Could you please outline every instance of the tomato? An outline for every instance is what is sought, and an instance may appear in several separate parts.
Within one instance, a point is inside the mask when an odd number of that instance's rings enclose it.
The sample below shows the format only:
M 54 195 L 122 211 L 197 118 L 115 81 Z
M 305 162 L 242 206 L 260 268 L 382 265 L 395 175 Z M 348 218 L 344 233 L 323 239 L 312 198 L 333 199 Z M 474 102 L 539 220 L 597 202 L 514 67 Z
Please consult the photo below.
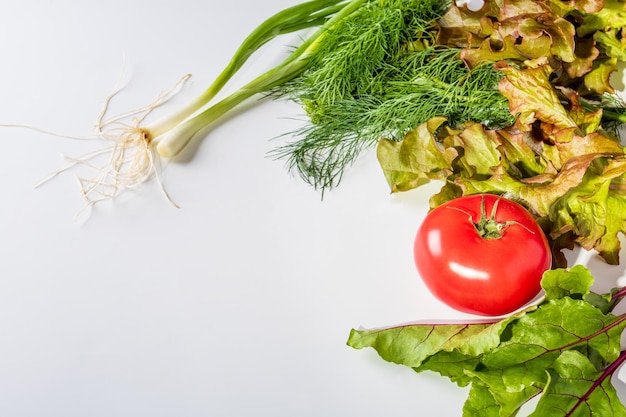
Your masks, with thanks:
M 530 302 L 541 290 L 540 283 L 543 273 L 551 267 L 552 257 L 547 239 L 537 222 L 525 208 L 517 203 L 495 195 L 482 194 L 461 197 L 445 203 L 429 212 L 417 232 L 414 243 L 414 259 L 419 274 L 433 295 L 451 307 L 467 313 L 492 316 L 510 313 Z

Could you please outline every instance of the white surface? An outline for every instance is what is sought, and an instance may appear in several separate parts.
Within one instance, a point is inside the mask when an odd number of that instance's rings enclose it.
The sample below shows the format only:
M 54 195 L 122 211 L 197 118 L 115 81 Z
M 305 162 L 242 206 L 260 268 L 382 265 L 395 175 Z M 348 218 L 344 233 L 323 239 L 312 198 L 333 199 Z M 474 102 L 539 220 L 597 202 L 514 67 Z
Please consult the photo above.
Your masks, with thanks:
M 165 187 L 181 208 L 172 208 L 153 182 L 110 203 L 99 204 L 87 219 L 74 220 L 83 203 L 72 175 L 63 175 L 35 190 L 32 184 L 63 165 L 59 152 L 75 156 L 98 147 L 98 143 L 75 142 L 21 129 L 0 129 L 3 204 L 0 211 L 0 416 L 66 417 L 329 416 L 460 416 L 466 392 L 434 374 L 421 374 L 381 361 L 373 350 L 355 351 L 345 345 L 351 327 L 372 327 L 425 319 L 459 318 L 458 314 L 432 300 L 417 276 L 411 258 L 412 238 L 437 184 L 403 195 L 391 196 L 372 152 L 365 154 L 349 172 L 341 186 L 321 199 L 320 194 L 265 155 L 281 140 L 270 140 L 297 127 L 301 109 L 287 102 L 266 102 L 219 126 L 199 144 L 192 159 L 169 164 L 164 171 Z M 157 118 L 203 91 L 244 37 L 260 20 L 298 0 L 199 2 L 192 0 L 112 0 L 105 2 L 2 0 L 0 4 L 0 54 L 0 123 L 24 123 L 66 134 L 88 135 L 104 98 L 110 93 L 126 59 L 126 86 L 113 103 L 112 114 L 149 104 L 160 91 L 168 89 L 184 74 L 193 73 L 193 81 L 171 102 L 154 113 Z M 233 82 L 247 81 L 256 70 L 278 61 L 295 37 L 272 43 Z

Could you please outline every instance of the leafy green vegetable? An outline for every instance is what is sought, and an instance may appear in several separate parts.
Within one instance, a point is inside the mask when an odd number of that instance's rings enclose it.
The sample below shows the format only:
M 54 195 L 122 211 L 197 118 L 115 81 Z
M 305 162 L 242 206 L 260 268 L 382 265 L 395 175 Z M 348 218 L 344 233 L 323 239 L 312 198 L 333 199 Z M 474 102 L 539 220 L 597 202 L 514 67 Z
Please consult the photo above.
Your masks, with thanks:
M 621 40 L 621 25 L 626 14 L 626 2 L 575 2 L 514 0 L 487 0 L 478 12 L 454 4 L 440 20 L 439 41 L 462 49 L 460 56 L 470 67 L 483 66 L 489 61 L 503 76 L 498 83 L 499 92 L 507 99 L 510 113 L 516 117 L 514 124 L 497 129 L 474 122 L 457 123 L 438 116 L 411 131 L 400 141 L 392 137 L 379 140 L 377 155 L 392 192 L 407 191 L 432 180 L 446 181 L 441 192 L 431 198 L 431 208 L 458 196 L 479 193 L 492 193 L 504 195 L 521 203 L 534 214 L 553 243 L 555 266 L 567 266 L 561 250 L 578 244 L 587 249 L 595 249 L 610 264 L 619 264 L 620 234 L 626 233 L 626 197 L 624 185 L 626 172 L 625 149 L 612 129 L 609 119 L 623 123 L 625 119 L 617 100 L 610 98 L 614 90 L 609 81 L 610 74 L 615 71 Z
M 363 150 L 376 145 L 380 163 L 393 192 L 406 191 L 433 180 L 445 181 L 442 190 L 430 200 L 433 207 L 458 196 L 484 192 L 502 194 L 523 204 L 537 217 L 553 244 L 556 266 L 566 266 L 561 251 L 576 244 L 598 251 L 609 263 L 619 263 L 620 235 L 626 231 L 624 188 L 626 169 L 626 155 L 614 129 L 626 121 L 626 110 L 614 93 L 609 77 L 616 71 L 618 60 L 625 56 L 621 30 L 626 17 L 626 3 L 618 1 L 486 0 L 479 10 L 435 0 L 333 0 L 289 9 L 267 20 L 246 41 L 251 51 L 235 55 L 233 67 L 224 71 L 229 78 L 251 53 L 270 38 L 299 28 L 320 26 L 284 62 L 182 124 L 156 145 L 163 155 L 176 153 L 199 128 L 212 124 L 245 99 L 259 93 L 300 102 L 310 123 L 294 133 L 294 139 L 271 154 L 285 159 L 289 168 L 297 170 L 304 180 L 323 190 L 337 185 L 345 170 Z M 224 85 L 218 78 L 216 91 Z
M 462 416 L 496 416 L 501 417 L 514 416 L 521 406 L 537 395 L 541 396 L 532 417 L 585 416 L 599 415 L 626 416 L 626 409 L 619 400 L 610 378 L 626 358 L 626 353 L 620 352 L 620 337 L 626 325 L 626 315 L 615 315 L 605 308 L 612 295 L 600 295 L 589 291 L 594 279 L 585 267 L 578 265 L 570 269 L 559 269 L 546 272 L 542 281 L 545 296 L 539 304 L 511 316 L 488 323 L 446 324 L 417 324 L 370 330 L 352 330 L 347 345 L 357 349 L 372 347 L 385 360 L 410 367 L 417 372 L 432 371 L 447 377 L 460 386 L 471 386 Z
M 565 416 L 570 415 L 587 415 L 626 416 L 626 412 L 609 378 L 612 372 L 598 371 L 591 361 L 584 355 L 576 351 L 565 351 L 557 359 L 548 371 L 548 382 L 543 395 L 531 417 L 536 417 L 561 414 Z
M 294 139 L 271 153 L 321 191 L 337 186 L 345 170 L 363 150 L 377 146 L 391 149 L 386 140 L 400 142 L 407 134 L 416 144 L 424 143 L 430 155 L 411 157 L 403 150 L 401 161 L 393 161 L 393 153 L 387 152 L 382 165 L 388 178 L 401 176 L 390 184 L 393 191 L 405 191 L 436 178 L 450 183 L 430 202 L 434 204 L 481 189 L 488 192 L 513 193 L 538 212 L 559 249 L 577 243 L 598 249 L 609 262 L 617 262 L 618 244 L 614 236 L 623 229 L 620 219 L 602 215 L 609 206 L 622 210 L 618 154 L 624 153 L 613 136 L 616 126 L 626 123 L 626 108 L 615 95 L 609 79 L 626 55 L 622 32 L 626 16 L 626 3 L 616 0 L 563 1 L 559 0 L 486 0 L 479 11 L 449 0 L 311 0 L 285 9 L 264 20 L 245 39 L 210 86 L 202 94 L 179 111 L 145 127 L 142 119 L 164 100 L 163 96 L 142 111 L 122 133 L 110 121 L 97 126 L 104 137 L 115 141 L 108 166 L 101 168 L 93 181 L 85 181 L 82 192 L 90 203 L 118 195 L 120 189 L 133 187 L 158 173 L 157 157 L 172 158 L 242 103 L 259 96 L 292 100 L 302 105 L 308 123 L 292 134 Z M 219 100 L 214 99 L 254 53 L 271 40 L 306 29 L 311 30 L 284 60 Z M 607 188 L 606 199 L 587 204 L 591 186 Z M 413 130 L 423 124 L 439 127 L 420 139 Z M 405 169 L 405 161 L 419 158 L 419 169 Z M 436 149 L 443 131 L 448 141 L 442 152 Z M 569 192 L 575 189 L 586 203 L 580 206 Z M 602 163 L 612 164 L 610 171 L 601 171 Z M 506 187 L 495 184 L 502 179 Z
M 618 53 L 600 56 L 599 46 L 617 48 L 619 26 L 607 26 L 607 40 L 595 41 L 588 36 L 583 39 L 575 32 L 581 27 L 593 35 L 606 33 L 596 25 L 620 23 L 605 12 L 600 1 L 573 2 L 516 0 L 488 0 L 480 11 L 472 11 L 449 0 L 330 0 L 322 2 L 308 2 L 285 10 L 268 19 L 247 38 L 223 73 L 197 102 L 205 106 L 201 112 L 181 122 L 157 139 L 160 156 L 170 157 L 179 152 L 196 133 L 210 126 L 244 101 L 257 94 L 294 101 L 302 105 L 309 123 L 292 133 L 295 139 L 272 152 L 273 156 L 286 161 L 288 167 L 297 171 L 305 181 L 323 190 L 337 185 L 346 169 L 362 151 L 376 145 L 381 137 L 399 140 L 409 131 L 432 117 L 446 117 L 450 125 L 456 127 L 468 121 L 478 122 L 490 128 L 503 128 L 513 125 L 517 114 L 509 108 L 509 99 L 497 89 L 505 74 L 492 64 L 498 60 L 526 61 L 548 56 L 560 65 L 554 72 L 564 85 L 579 90 L 582 78 L 588 90 L 585 95 L 587 107 L 608 109 L 607 100 L 600 100 L 601 92 L 614 92 L 607 87 L 609 75 L 615 70 Z M 318 26 L 287 59 L 217 103 L 206 105 L 250 55 L 266 42 L 281 34 Z M 597 117 L 625 122 L 622 109 L 609 109 Z M 560 97 L 553 94 L 552 100 L 558 107 Z
M 420 123 L 439 115 L 447 115 L 453 124 L 470 120 L 479 121 L 494 127 L 509 125 L 514 121 L 508 109 L 506 98 L 499 94 L 496 83 L 503 77 L 490 66 L 482 66 L 470 72 L 458 57 L 459 49 L 428 47 L 419 51 L 401 52 L 396 56 L 390 57 L 368 78 L 361 79 L 354 92 L 332 101 L 324 101 L 323 83 L 310 80 L 317 75 L 306 73 L 284 86 L 287 97 L 303 103 L 311 122 L 295 133 L 297 140 L 277 150 L 274 154 L 288 160 L 290 167 L 297 169 L 305 180 L 321 188 L 329 188 L 338 182 L 344 170 L 363 150 L 374 146 L 381 137 L 386 136 L 397 140 Z

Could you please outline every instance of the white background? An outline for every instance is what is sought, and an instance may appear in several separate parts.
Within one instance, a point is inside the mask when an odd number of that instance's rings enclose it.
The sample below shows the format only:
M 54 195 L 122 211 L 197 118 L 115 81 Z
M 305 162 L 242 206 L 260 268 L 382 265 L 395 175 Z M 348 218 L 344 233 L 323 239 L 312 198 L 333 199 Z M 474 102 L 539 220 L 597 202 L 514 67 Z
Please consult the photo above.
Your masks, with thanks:
M 290 102 L 262 102 L 221 124 L 193 146 L 193 154 L 165 166 L 163 184 L 181 209 L 170 205 L 153 182 L 76 218 L 84 204 L 71 171 L 36 189 L 34 183 L 64 165 L 60 153 L 76 156 L 103 145 L 99 142 L 72 141 L 26 129 L 0 128 L 1 159 L 0 250 L 0 416 L 68 417 L 359 416 L 459 416 L 467 392 L 435 374 L 421 374 L 380 360 L 373 350 L 356 351 L 345 345 L 352 327 L 376 327 L 418 320 L 465 318 L 432 299 L 416 274 L 411 253 L 413 236 L 427 209 L 427 198 L 439 188 L 437 183 L 403 195 L 391 195 L 372 152 L 364 153 L 338 188 L 322 196 L 266 154 L 285 139 L 274 139 L 300 126 L 301 110 Z M 197 96 L 216 76 L 245 35 L 266 17 L 298 0 L 238 0 L 225 2 L 185 0 L 110 0 L 105 2 L 0 0 L 0 123 L 22 123 L 64 134 L 90 135 L 97 114 L 125 65 L 124 88 L 112 104 L 111 113 L 121 113 L 147 104 L 188 72 L 194 77 L 173 100 L 153 113 L 155 119 Z M 227 92 L 278 62 L 298 37 L 290 36 L 271 43 L 236 77 Z M 622 267 L 608 268 L 592 256 L 584 255 L 610 288 L 623 271 Z

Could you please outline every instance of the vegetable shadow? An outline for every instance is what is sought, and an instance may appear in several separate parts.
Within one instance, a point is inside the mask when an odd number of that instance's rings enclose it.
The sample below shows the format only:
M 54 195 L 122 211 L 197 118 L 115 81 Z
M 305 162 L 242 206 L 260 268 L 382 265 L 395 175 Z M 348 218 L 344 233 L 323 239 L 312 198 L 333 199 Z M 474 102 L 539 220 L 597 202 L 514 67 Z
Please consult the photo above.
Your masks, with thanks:
M 194 159 L 203 143 L 206 140 L 214 139 L 218 139 L 218 135 L 212 135 L 213 131 L 217 129 L 231 120 L 248 111 L 253 107 L 257 106 L 259 99 L 251 100 L 237 107 L 227 114 L 225 115 L 215 122 L 197 132 L 190 140 L 183 150 L 172 159 L 173 162 L 181 164 L 188 164 Z

